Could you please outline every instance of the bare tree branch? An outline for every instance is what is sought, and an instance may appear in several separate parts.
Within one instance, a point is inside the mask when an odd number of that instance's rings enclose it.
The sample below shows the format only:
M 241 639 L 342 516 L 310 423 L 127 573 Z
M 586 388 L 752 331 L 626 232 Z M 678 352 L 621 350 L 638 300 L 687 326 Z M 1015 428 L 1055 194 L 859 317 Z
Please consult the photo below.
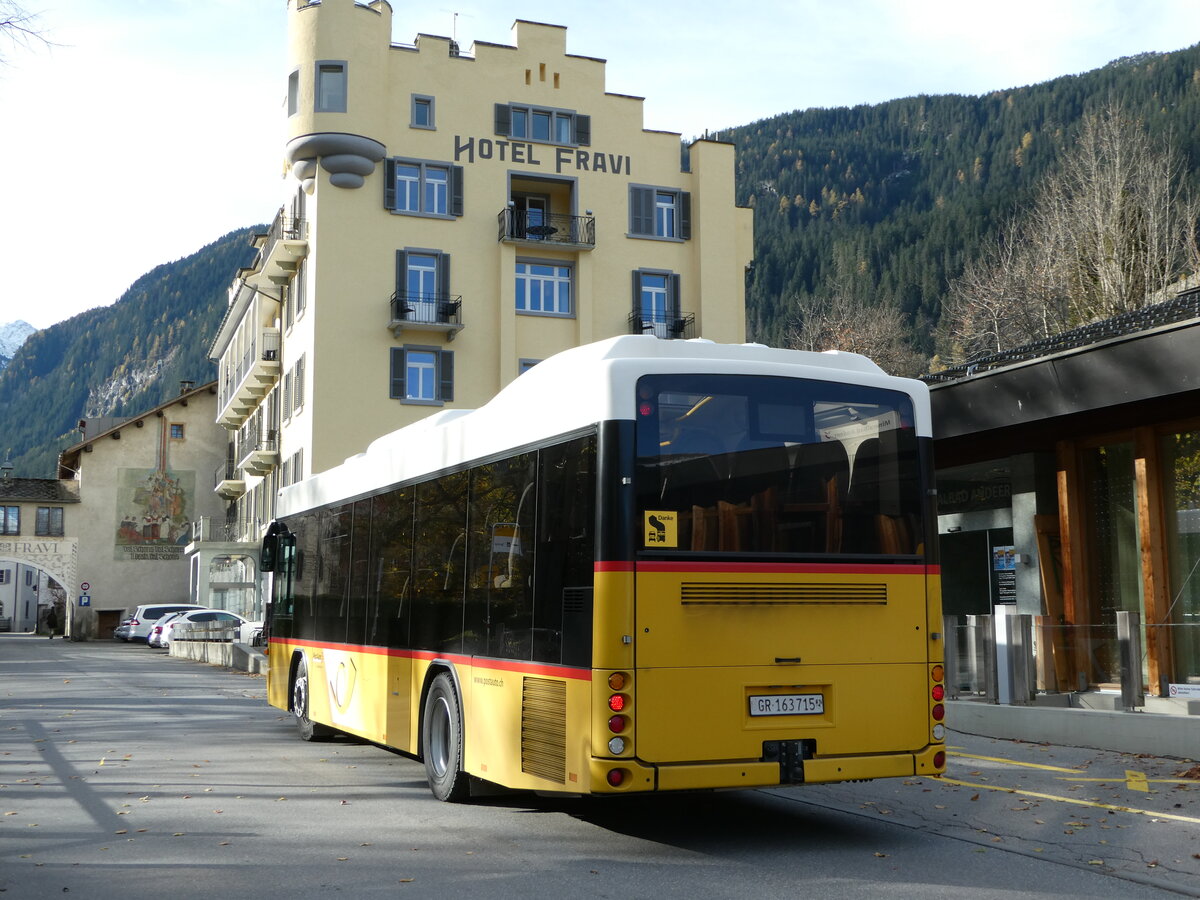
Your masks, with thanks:
M 37 24 L 39 14 L 28 12 L 15 0 L 0 0 L 0 36 L 4 37 L 14 46 L 27 47 L 36 43 L 51 47 L 51 42 Z M 5 62 L 5 54 L 0 51 L 0 63 Z
M 1171 147 L 1156 145 L 1141 122 L 1131 119 L 1114 105 L 1084 119 L 1075 144 L 1063 157 L 1057 172 L 1046 179 L 1032 210 L 1024 219 L 1012 221 L 996 242 L 951 285 L 943 327 L 946 360 L 961 364 L 1069 329 L 1171 297 L 1181 276 L 1195 269 L 1200 258 L 1196 232 L 1197 201 L 1183 189 L 1179 157 Z

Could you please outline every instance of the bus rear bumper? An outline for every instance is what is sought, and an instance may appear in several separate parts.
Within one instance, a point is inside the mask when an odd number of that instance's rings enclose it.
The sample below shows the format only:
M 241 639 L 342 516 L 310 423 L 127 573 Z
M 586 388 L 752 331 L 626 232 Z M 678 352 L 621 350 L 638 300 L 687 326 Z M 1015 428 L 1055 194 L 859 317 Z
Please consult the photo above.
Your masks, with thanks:
M 803 759 L 803 779 L 789 779 L 783 775 L 780 763 L 759 761 L 649 765 L 633 760 L 592 758 L 591 765 L 593 791 L 597 793 L 630 793 L 648 791 L 703 790 L 751 788 L 799 784 L 829 783 L 894 777 L 931 776 L 940 774 L 945 769 L 934 766 L 934 755 L 945 745 L 932 745 L 918 752 L 826 758 Z M 621 783 L 614 786 L 608 778 L 613 769 L 621 772 Z

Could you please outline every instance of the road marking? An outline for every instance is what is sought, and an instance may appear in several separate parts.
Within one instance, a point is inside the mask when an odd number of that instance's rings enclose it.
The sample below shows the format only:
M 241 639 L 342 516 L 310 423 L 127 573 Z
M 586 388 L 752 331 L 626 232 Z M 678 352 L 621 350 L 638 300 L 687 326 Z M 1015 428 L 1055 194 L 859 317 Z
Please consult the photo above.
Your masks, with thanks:
M 953 752 L 949 752 L 948 755 L 953 757 L 1001 763 L 1006 765 L 1010 765 L 1044 770 L 1048 771 L 1067 772 L 1077 772 L 1081 771 L 1078 767 L 1070 768 L 1031 763 L 1022 762 L 1001 758 Z
M 949 778 L 943 775 L 938 780 L 948 784 L 986 790 L 998 791 L 1023 796 L 1118 812 L 1124 812 L 1148 816 L 1153 818 L 1166 819 L 1196 824 L 1200 824 L 1200 818 L 1192 817 L 1137 808 L 1103 803 L 1096 801 L 1085 800 L 1001 786 L 968 782 Z
M 1167 784 L 1197 784 L 1193 779 L 1150 779 L 1145 773 L 1134 770 L 1125 770 L 1124 780 L 1128 789 L 1143 792 L 1150 792 L 1149 785 L 1154 783 Z M 1112 782 L 1122 780 L 1113 776 L 1109 778 L 1063 778 L 1058 780 L 1086 782 Z

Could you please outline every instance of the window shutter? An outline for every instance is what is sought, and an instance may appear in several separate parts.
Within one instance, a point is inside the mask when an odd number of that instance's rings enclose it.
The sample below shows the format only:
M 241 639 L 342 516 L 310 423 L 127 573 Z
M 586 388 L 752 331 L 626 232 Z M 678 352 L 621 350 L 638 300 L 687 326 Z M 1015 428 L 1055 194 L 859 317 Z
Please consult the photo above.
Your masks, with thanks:
M 451 292 L 450 289 L 450 258 L 448 254 L 439 254 L 437 262 L 437 277 L 436 292 L 439 297 L 449 300 Z
M 395 182 L 396 176 L 396 163 L 394 158 L 388 158 L 385 162 L 384 195 L 384 200 L 385 208 L 390 210 L 396 208 L 396 186 Z
M 390 348 L 390 382 L 389 397 L 393 399 L 405 399 L 405 356 L 403 348 Z
M 632 271 L 632 312 L 637 315 L 642 315 L 641 285 L 642 283 L 642 273 L 638 270 Z
M 580 146 L 590 146 L 590 115 L 575 114 L 575 135 L 576 143 Z
M 293 386 L 294 408 L 299 409 L 303 406 L 305 397 L 304 382 L 304 366 L 305 360 L 302 355 L 297 362 L 295 376 Z
M 440 379 L 439 400 L 446 402 L 454 401 L 454 353 L 450 351 L 440 351 L 439 356 L 439 375 Z
M 396 306 L 401 308 L 404 304 L 402 301 L 407 297 L 407 275 L 408 265 L 407 258 L 408 254 L 406 250 L 396 250 L 396 275 L 395 288 L 398 302 Z M 395 315 L 396 310 L 393 310 L 393 318 L 400 318 Z
M 463 166 L 451 166 L 450 176 L 451 178 L 451 214 L 455 216 L 463 216 L 464 206 Z
M 495 112 L 495 133 L 499 135 L 509 136 L 511 132 L 511 110 L 509 104 L 496 103 L 494 108 Z
M 292 412 L 291 396 L 292 390 L 292 372 L 285 373 L 283 387 L 283 415 L 285 420 L 290 420 Z
M 654 190 L 649 188 L 631 186 L 629 190 L 630 218 L 629 230 L 631 234 L 646 235 L 652 235 L 654 231 Z
M 685 240 L 691 239 L 691 199 L 690 192 L 680 192 L 679 196 L 680 202 L 680 237 Z
M 668 287 L 669 291 L 668 304 L 670 314 L 674 315 L 678 315 L 680 310 L 680 300 L 681 296 L 680 287 L 680 275 L 674 274 L 668 278 Z

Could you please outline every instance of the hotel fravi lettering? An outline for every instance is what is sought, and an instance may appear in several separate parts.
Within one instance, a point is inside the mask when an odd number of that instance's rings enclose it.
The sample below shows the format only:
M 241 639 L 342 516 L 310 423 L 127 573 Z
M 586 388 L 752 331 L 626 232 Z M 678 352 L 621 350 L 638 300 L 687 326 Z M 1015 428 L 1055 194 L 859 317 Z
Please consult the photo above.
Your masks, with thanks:
M 565 147 L 489 138 L 464 137 L 456 135 L 455 139 L 454 162 L 473 164 L 477 159 L 481 161 L 492 160 L 517 164 L 552 167 L 556 175 L 566 171 L 603 173 L 627 176 L 631 174 L 631 156 L 607 153 L 579 148 Z

